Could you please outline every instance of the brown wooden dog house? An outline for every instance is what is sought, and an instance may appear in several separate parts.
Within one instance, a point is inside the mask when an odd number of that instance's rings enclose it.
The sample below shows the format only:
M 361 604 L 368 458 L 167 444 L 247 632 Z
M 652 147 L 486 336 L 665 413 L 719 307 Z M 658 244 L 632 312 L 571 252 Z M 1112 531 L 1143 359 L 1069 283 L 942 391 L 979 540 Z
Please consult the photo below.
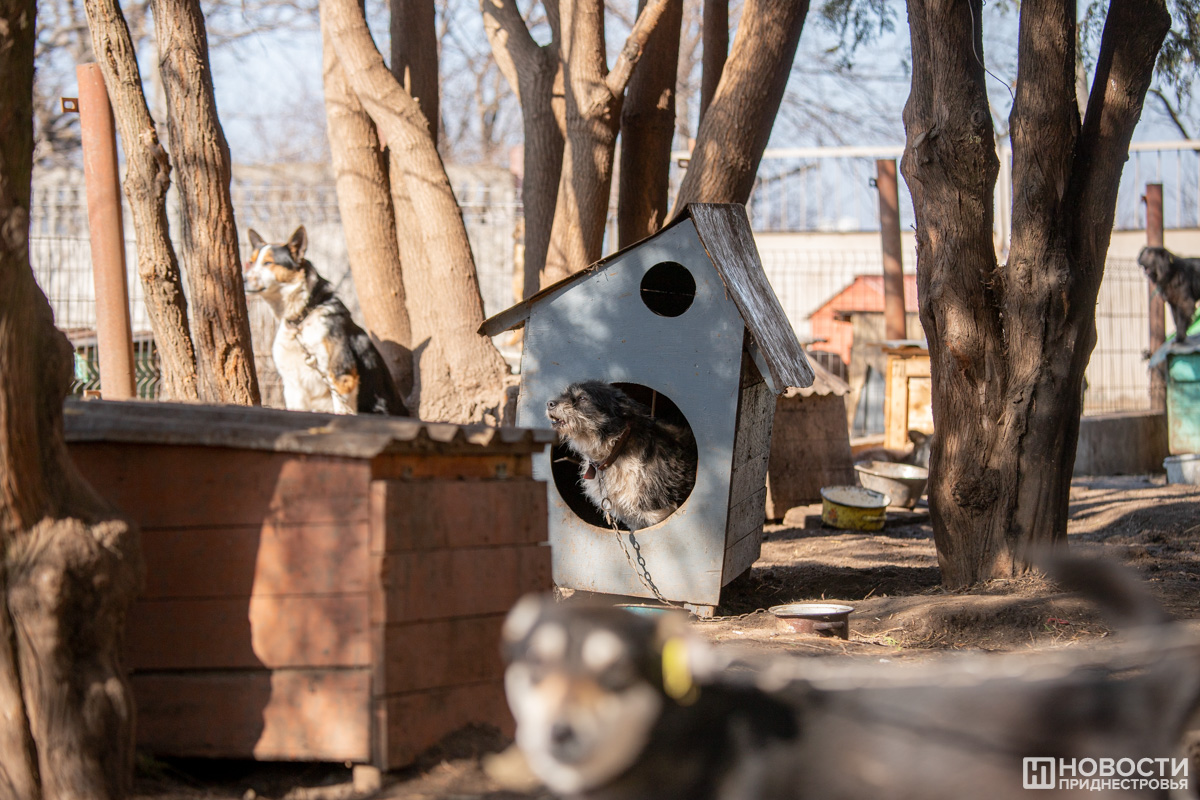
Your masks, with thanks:
M 498 633 L 507 610 L 522 594 L 551 588 L 544 486 L 531 476 L 531 458 L 553 438 L 546 432 L 422 423 L 410 420 L 300 413 L 254 408 L 93 401 L 67 403 L 64 428 L 72 457 L 93 486 L 139 525 L 147 571 L 145 589 L 129 615 L 126 655 L 138 708 L 138 746 L 159 755 L 354 762 L 388 768 L 404 765 L 443 736 L 469 723 L 493 724 L 512 732 L 503 692 Z
M 593 379 L 616 384 L 636 398 L 685 422 L 696 437 L 699 461 L 695 486 L 684 504 L 668 519 L 635 535 L 656 587 L 666 598 L 695 606 L 702 613 L 718 603 L 722 587 L 749 568 L 759 555 L 764 514 L 765 482 L 776 396 L 791 386 L 809 386 L 814 375 L 763 270 L 744 208 L 739 205 L 693 205 L 662 231 L 595 264 L 485 321 L 479 332 L 490 336 L 525 326 L 517 425 L 549 430 L 544 404 L 572 382 Z M 654 596 L 627 561 L 628 550 L 579 492 L 577 469 L 541 453 L 535 460 L 534 475 L 547 481 L 555 583 L 564 587 L 626 596 Z

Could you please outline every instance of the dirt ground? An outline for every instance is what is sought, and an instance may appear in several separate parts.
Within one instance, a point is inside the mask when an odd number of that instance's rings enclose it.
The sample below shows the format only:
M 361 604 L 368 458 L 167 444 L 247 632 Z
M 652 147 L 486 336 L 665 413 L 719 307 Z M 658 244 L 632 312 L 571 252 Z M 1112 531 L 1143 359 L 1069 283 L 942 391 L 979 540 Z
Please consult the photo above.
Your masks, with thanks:
M 949 650 L 1018 651 L 1089 646 L 1111 632 L 1095 607 L 1039 578 L 994 582 L 960 594 L 941 590 L 927 508 L 889 512 L 889 524 L 877 534 L 852 533 L 820 527 L 820 505 L 790 510 L 784 524 L 767 526 L 761 557 L 749 574 L 730 586 L 714 620 L 694 623 L 698 632 L 714 642 L 738 644 L 751 650 L 811 657 L 913 661 Z M 1200 488 L 1166 484 L 1162 476 L 1075 479 L 1071 492 L 1069 536 L 1073 553 L 1111 557 L 1137 570 L 1173 617 L 1200 620 Z M 241 762 L 167 762 L 141 758 L 134 796 L 138 800 L 254 800 L 259 797 L 289 800 L 340 800 L 365 796 L 354 787 L 351 770 L 342 765 L 263 765 Z M 496 731 L 470 730 L 451 738 L 409 770 L 385 776 L 383 788 L 369 796 L 399 800 L 503 800 L 546 797 L 537 788 L 523 787 L 510 758 L 492 756 L 508 744 Z M 777 604 L 819 600 L 839 601 L 854 606 L 849 641 L 796 633 L 765 610 Z

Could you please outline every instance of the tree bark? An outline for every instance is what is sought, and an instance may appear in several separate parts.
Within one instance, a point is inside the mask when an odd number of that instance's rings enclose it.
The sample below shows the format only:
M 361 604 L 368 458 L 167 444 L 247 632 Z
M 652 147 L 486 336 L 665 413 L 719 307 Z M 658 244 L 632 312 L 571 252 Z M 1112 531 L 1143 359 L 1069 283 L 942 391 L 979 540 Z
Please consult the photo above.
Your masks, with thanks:
M 1018 88 L 1010 123 L 1013 145 L 1013 237 L 1008 264 L 997 266 L 992 241 L 993 188 L 998 168 L 984 84 L 979 0 L 964 5 L 948 0 L 908 0 L 914 67 L 912 92 L 905 113 L 907 143 L 903 166 L 916 209 L 920 314 L 930 347 L 933 410 L 937 431 L 931 454 L 930 506 L 943 583 L 952 587 L 1024 573 L 1039 550 L 1065 544 L 1068 494 L 1078 434 L 1082 379 L 1095 339 L 1094 309 L 1111 229 L 1121 168 L 1169 19 L 1160 0 L 1118 0 L 1112 4 L 1102 40 L 1096 81 L 1082 130 L 1075 101 L 1075 4 L 1070 0 L 1029 0 L 1021 5 L 1018 50 Z
M 729 0 L 703 0 L 700 118 L 702 120 L 714 97 L 721 78 L 728 55 L 729 41 Z
M 412 333 L 403 282 L 403 274 L 388 176 L 386 155 L 383 151 L 374 125 L 350 86 L 330 40 L 326 20 L 322 19 L 325 106 L 333 168 L 335 173 L 339 208 L 347 243 L 348 258 L 367 329 L 386 362 L 397 388 L 406 400 L 413 387 Z
M 618 194 L 618 246 L 623 248 L 656 232 L 662 227 L 669 210 L 669 180 L 671 147 L 674 133 L 676 84 L 683 3 L 671 3 L 666 9 L 646 43 L 645 52 L 630 80 L 621 118 L 621 147 Z M 639 10 L 644 10 L 645 0 L 641 0 Z
M 618 132 L 625 88 L 650 36 L 667 6 L 683 0 L 650 0 L 639 16 L 611 71 L 607 70 L 604 31 L 604 0 L 560 0 L 562 42 L 560 53 L 564 67 L 566 98 L 566 135 L 562 170 L 547 262 L 541 278 L 541 286 L 557 282 L 600 258 L 609 204 L 616 137 Z
M 386 139 L 394 159 L 399 162 L 400 174 L 392 173 L 392 180 L 402 179 L 415 208 L 420 209 L 421 244 L 428 258 L 416 263 L 405 261 L 404 276 L 417 362 L 415 393 L 421 418 L 457 422 L 477 421 L 489 417 L 498 420 L 504 401 L 503 377 L 508 369 L 490 340 L 475 333 L 484 317 L 472 254 L 463 221 L 428 125 L 418 105 L 389 72 L 371 38 L 362 13 L 353 0 L 321 0 L 332 43 L 354 91 Z
M 756 173 L 782 99 L 809 5 L 807 0 L 746 0 L 733 46 L 712 101 L 701 120 L 687 173 L 682 183 L 673 214 L 693 202 L 723 202 L 744 203 L 748 200 Z
M 29 260 L 28 243 L 33 144 L 32 101 L 35 7 L 33 0 L 0 0 L 0 109 L 0 276 L 0 716 L 0 798 L 16 800 L 72 798 L 120 798 L 128 787 L 133 765 L 133 705 L 120 657 L 125 614 L 139 587 L 141 564 L 136 530 L 107 509 L 74 468 L 62 439 L 62 403 L 72 379 L 73 351 L 65 336 L 54 327 L 51 307 L 35 282 Z
M 562 64 L 558 54 L 559 31 L 556 2 L 546 4 L 553 40 L 542 47 L 534 41 L 518 11 L 514 0 L 480 0 L 485 27 L 498 66 L 516 95 L 521 106 L 524 138 L 523 149 L 524 179 L 521 187 L 525 224 L 523 296 L 528 297 L 538 291 L 548 252 L 562 166 L 565 132 L 565 108 Z
M 136 58 L 136 50 L 117 0 L 84 0 L 93 47 L 108 89 L 126 161 L 124 189 L 130 204 L 137 243 L 138 269 L 143 285 L 146 304 L 162 366 L 161 396 L 175 400 L 196 400 L 199 396 L 196 358 L 187 316 L 187 305 L 177 258 L 169 237 L 166 197 L 170 184 L 170 166 L 146 102 Z
M 413 99 L 418 103 L 436 143 L 439 127 L 439 65 L 435 7 L 434 0 L 390 0 L 390 22 L 391 72 Z
M 182 249 L 193 308 L 193 330 L 205 400 L 251 405 L 260 403 L 230 190 L 231 172 L 229 149 L 217 116 L 204 22 L 198 0 L 151 0 L 168 109 L 169 146 L 177 169 L 182 211 Z

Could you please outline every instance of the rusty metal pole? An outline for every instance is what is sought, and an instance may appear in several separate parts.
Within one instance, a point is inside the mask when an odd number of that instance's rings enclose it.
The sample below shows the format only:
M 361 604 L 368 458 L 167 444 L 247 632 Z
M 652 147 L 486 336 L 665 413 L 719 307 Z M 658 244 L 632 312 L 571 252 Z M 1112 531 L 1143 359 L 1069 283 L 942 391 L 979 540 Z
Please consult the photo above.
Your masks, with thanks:
M 114 118 L 100 68 L 97 64 L 77 65 L 82 147 L 87 196 L 88 219 L 96 300 L 97 337 L 102 396 L 107 399 L 129 399 L 135 397 L 135 372 L 126 270 L 124 237 Z
M 885 339 L 898 340 L 907 338 L 904 292 L 904 284 L 896 160 L 892 159 L 878 159 L 876 185 L 878 190 L 883 259 L 883 270 Z
M 1162 247 L 1164 242 L 1162 184 L 1147 184 L 1144 198 L 1146 205 L 1146 232 L 1147 246 Z M 1149 351 L 1155 353 L 1166 341 L 1165 308 L 1164 300 L 1152 282 L 1148 284 L 1149 300 L 1148 306 L 1149 318 Z M 1150 370 L 1150 394 L 1151 410 L 1158 412 L 1166 412 L 1166 394 L 1165 369 L 1161 367 Z

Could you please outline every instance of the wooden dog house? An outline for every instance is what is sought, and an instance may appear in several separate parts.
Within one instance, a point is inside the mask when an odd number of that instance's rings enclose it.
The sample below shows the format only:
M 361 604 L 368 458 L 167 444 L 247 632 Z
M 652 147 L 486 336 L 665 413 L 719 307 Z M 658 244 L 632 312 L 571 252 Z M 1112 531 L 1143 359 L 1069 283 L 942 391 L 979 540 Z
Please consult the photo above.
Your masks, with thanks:
M 140 526 L 147 582 L 128 619 L 126 656 L 138 709 L 137 746 L 155 755 L 356 762 L 386 769 L 403 765 L 447 734 L 470 723 L 494 724 L 510 733 L 512 724 L 503 694 L 499 631 L 508 608 L 524 593 L 551 589 L 544 486 L 531 477 L 531 457 L 554 438 L 545 432 L 435 424 L 410 420 L 300 413 L 256 408 L 92 401 L 67 403 L 64 429 L 72 457 L 94 487 Z
M 550 429 L 544 405 L 572 382 L 593 379 L 616 384 L 663 416 L 675 416 L 689 424 L 697 442 L 699 464 L 695 485 L 688 499 L 670 518 L 635 535 L 642 559 L 657 589 L 669 600 L 691 604 L 702 614 L 718 603 L 722 587 L 747 570 L 759 555 L 765 503 L 765 482 L 776 396 L 791 386 L 809 386 L 814 375 L 788 320 L 764 274 L 744 207 L 735 205 L 693 205 L 662 231 L 597 263 L 485 321 L 479 331 L 488 337 L 525 325 L 517 422 L 520 427 Z M 608 527 L 579 491 L 577 467 L 541 453 L 535 458 L 534 476 L 548 482 L 554 581 L 561 587 L 626 596 L 654 596 L 630 564 L 632 541 Z

